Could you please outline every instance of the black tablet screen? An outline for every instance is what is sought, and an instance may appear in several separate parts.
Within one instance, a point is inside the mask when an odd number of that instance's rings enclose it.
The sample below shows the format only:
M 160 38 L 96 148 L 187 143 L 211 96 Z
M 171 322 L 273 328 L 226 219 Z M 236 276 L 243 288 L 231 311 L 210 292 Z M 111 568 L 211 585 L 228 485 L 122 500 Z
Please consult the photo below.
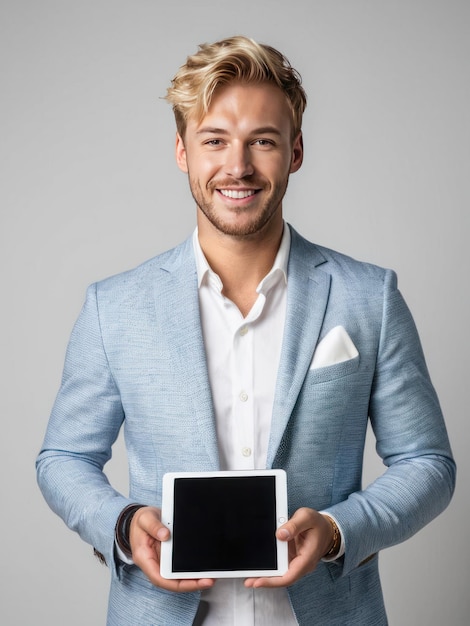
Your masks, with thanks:
M 275 570 L 277 566 L 277 558 L 275 532 L 276 528 L 275 476 L 248 476 L 237 477 L 176 478 L 174 485 L 173 547 L 172 566 L 174 572 L 224 571 L 243 570 Z

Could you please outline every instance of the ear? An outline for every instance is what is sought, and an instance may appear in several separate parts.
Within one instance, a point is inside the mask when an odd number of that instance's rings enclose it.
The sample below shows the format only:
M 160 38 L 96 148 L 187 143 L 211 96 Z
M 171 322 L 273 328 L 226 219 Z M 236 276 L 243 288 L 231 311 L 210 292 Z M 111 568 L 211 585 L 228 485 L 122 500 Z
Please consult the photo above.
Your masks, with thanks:
M 299 132 L 293 143 L 292 152 L 292 159 L 291 164 L 290 173 L 293 173 L 299 170 L 302 164 L 303 160 L 303 139 L 302 132 Z
M 176 135 L 176 145 L 175 149 L 176 161 L 178 166 L 183 172 L 187 173 L 188 171 L 186 151 L 183 139 L 178 132 Z

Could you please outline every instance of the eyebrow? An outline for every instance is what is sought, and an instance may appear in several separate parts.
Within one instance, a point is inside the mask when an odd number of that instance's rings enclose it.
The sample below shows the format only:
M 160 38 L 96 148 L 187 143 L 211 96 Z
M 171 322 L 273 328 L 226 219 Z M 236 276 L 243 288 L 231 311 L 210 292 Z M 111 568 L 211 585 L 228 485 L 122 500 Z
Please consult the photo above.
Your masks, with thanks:
M 213 134 L 228 134 L 228 131 L 225 130 L 221 128 L 209 127 L 204 127 L 197 130 L 196 134 L 206 134 L 204 133 Z
M 270 126 L 266 126 L 255 129 L 250 132 L 250 135 L 258 135 L 273 134 L 279 136 L 282 134 L 276 127 Z M 226 129 L 214 127 L 204 127 L 197 130 L 197 134 L 209 134 L 228 135 L 229 133 Z

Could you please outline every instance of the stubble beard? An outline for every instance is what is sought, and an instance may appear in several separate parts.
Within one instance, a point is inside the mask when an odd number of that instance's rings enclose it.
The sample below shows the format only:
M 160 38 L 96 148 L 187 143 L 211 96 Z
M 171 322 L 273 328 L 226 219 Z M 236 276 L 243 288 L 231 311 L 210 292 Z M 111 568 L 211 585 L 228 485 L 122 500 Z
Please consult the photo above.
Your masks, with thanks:
M 199 181 L 194 180 L 189 177 L 190 188 L 193 197 L 198 207 L 210 223 L 222 234 L 239 238 L 243 238 L 255 235 L 262 231 L 271 220 L 276 213 L 281 204 L 287 189 L 288 177 L 275 185 L 262 206 L 254 212 L 252 219 L 242 222 L 230 222 L 225 220 L 220 216 L 215 207 L 215 203 L 210 201 L 205 197 L 200 185 Z M 234 214 L 242 214 L 252 209 L 237 208 L 235 206 L 232 210 Z M 209 183 L 207 187 L 207 192 L 211 193 L 215 191 L 215 185 Z M 258 185 L 264 192 L 268 186 L 264 183 Z

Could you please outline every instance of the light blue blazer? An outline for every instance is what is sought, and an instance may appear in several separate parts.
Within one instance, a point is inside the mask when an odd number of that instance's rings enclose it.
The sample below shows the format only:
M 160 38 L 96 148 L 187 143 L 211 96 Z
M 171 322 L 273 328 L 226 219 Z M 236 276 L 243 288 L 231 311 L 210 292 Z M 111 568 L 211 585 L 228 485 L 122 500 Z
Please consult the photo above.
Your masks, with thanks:
M 342 525 L 347 553 L 336 563 L 320 563 L 315 571 L 288 589 L 299 625 L 386 625 L 376 553 L 411 536 L 445 508 L 454 490 L 455 467 L 437 397 L 430 381 L 414 323 L 397 287 L 394 273 L 311 244 L 292 230 L 292 241 L 288 269 L 287 315 L 273 411 L 267 465 L 287 470 L 290 513 L 303 506 L 330 511 Z M 137 567 L 122 564 L 114 557 L 114 529 L 120 511 L 132 501 L 160 507 L 162 475 L 169 471 L 213 470 L 219 468 L 214 416 L 199 315 L 197 280 L 192 243 L 190 238 L 180 246 L 153 259 L 134 270 L 91 286 L 68 347 L 63 379 L 37 463 L 39 484 L 51 508 L 88 542 L 104 554 L 112 573 L 108 621 L 110 626 L 191 625 L 199 604 L 199 593 L 175 594 L 153 587 Z M 343 326 L 360 354 L 343 362 L 314 369 L 310 367 L 317 344 L 336 326 Z M 125 433 L 130 475 L 130 497 L 115 492 L 102 471 L 121 426 Z M 377 449 L 388 470 L 365 490 L 361 484 L 364 444 L 369 418 L 377 440 Z

